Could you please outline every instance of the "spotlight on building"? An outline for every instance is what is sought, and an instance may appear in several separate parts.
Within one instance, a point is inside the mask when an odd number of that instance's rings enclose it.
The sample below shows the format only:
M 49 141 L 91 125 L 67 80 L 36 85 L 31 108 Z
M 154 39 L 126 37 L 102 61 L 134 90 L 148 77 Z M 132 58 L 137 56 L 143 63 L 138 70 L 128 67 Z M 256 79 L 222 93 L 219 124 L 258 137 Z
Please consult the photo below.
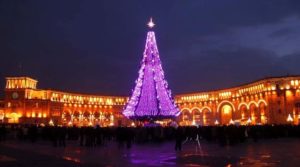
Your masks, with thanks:
M 291 115 L 289 114 L 288 113 L 287 122 L 292 123 L 293 121 L 293 119 Z
M 230 125 L 234 125 L 234 121 L 231 119 L 229 123 Z
M 249 117 L 247 121 L 247 124 L 251 124 L 252 122 L 251 118 Z
M 54 126 L 54 123 L 52 119 L 50 119 L 49 124 L 48 122 L 49 126 Z
M 72 121 L 69 121 L 68 124 L 68 126 L 72 126 L 73 125 Z

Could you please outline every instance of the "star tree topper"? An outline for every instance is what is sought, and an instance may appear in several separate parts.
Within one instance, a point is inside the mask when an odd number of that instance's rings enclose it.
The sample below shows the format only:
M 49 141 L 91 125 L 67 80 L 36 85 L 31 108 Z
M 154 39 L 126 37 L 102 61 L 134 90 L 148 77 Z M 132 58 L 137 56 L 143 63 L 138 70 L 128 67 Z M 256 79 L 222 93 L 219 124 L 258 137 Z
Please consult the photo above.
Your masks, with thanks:
M 152 18 L 151 16 L 150 20 L 147 25 L 148 25 L 149 28 L 153 28 L 155 25 L 152 19 Z

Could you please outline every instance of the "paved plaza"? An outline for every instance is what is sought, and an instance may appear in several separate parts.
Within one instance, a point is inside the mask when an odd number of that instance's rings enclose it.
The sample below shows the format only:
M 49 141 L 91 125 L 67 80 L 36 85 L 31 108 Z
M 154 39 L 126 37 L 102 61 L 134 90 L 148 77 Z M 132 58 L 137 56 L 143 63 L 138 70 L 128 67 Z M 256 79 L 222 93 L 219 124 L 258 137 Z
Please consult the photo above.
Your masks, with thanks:
M 259 167 L 286 166 L 297 166 L 300 162 L 300 141 L 296 139 L 272 139 L 268 140 L 262 140 L 256 143 L 251 141 L 233 146 L 221 147 L 216 144 L 202 142 L 199 148 L 198 143 L 187 141 L 183 146 L 183 150 L 179 152 L 174 151 L 174 143 L 168 142 L 160 144 L 150 144 L 136 145 L 135 143 L 131 149 L 123 148 L 119 149 L 116 143 L 112 142 L 100 147 L 92 148 L 80 147 L 75 143 L 68 143 L 67 148 L 52 147 L 50 143 L 43 143 L 39 142 L 34 144 L 23 142 L 6 142 L 0 144 L 0 166 L 5 167 L 78 167 L 124 166 L 210 166 L 214 167 L 225 166 L 255 166 Z

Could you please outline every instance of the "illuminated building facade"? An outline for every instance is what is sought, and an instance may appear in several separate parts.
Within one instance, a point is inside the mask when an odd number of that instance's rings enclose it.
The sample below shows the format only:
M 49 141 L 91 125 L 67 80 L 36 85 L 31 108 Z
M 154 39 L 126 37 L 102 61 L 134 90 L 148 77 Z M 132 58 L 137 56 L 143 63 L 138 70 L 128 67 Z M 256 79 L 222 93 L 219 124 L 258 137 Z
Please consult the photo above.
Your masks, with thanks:
M 195 93 L 180 95 L 176 96 L 176 102 L 179 107 L 180 105 L 181 113 L 180 123 L 183 125 L 202 125 L 225 124 L 285 124 L 289 123 L 298 124 L 300 117 L 300 76 L 295 76 L 293 77 L 280 77 L 263 79 L 255 82 L 232 88 L 214 91 Z
M 3 100 L 0 100 L 0 123 L 4 122 L 4 105 L 5 107 L 4 102 Z
M 182 125 L 200 125 L 231 124 L 299 124 L 300 114 L 300 76 L 291 76 L 289 77 L 284 77 L 268 78 L 233 88 L 213 91 L 186 94 L 182 94 L 175 96 L 175 101 L 180 109 L 181 113 L 176 120 Z M 108 96 L 90 95 L 49 90 L 37 89 L 37 85 L 38 81 L 27 77 L 6 77 L 5 97 L 0 103 L 0 122 L 11 123 L 42 123 L 46 124 L 51 123 L 63 125 L 80 125 L 84 126 L 93 125 L 107 126 L 130 125 L 131 121 L 124 117 L 122 112 L 129 97 L 121 96 Z
M 42 123 L 46 124 L 51 123 L 65 125 L 78 125 L 83 126 L 92 125 L 111 126 L 121 124 L 121 117 L 122 119 L 121 111 L 126 101 L 126 97 L 106 96 L 99 96 L 80 94 L 63 92 L 51 90 L 45 90 L 37 89 L 37 81 L 28 77 L 6 77 L 6 83 L 4 103 L 4 114 L 5 112 L 4 122 L 13 123 Z

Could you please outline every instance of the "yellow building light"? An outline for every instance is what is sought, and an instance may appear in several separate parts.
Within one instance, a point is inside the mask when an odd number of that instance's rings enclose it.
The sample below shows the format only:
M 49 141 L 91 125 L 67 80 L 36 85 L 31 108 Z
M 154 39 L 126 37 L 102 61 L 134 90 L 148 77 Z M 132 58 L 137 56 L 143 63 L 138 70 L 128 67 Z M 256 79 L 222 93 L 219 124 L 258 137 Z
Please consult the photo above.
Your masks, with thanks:
M 288 97 L 292 96 L 292 92 L 290 90 L 286 90 L 286 96 Z
M 29 117 L 27 118 L 31 117 L 31 115 L 28 111 L 28 113 L 26 113 L 26 117 Z
M 290 80 L 292 81 L 290 82 L 293 87 L 295 85 L 295 81 L 294 80 Z
M 68 124 L 68 126 L 72 126 L 73 125 L 72 121 L 69 121 Z
M 276 90 L 276 86 L 274 85 L 272 85 L 271 88 L 271 90 Z
M 224 105 L 222 109 L 223 109 L 223 113 L 226 115 L 230 113 L 232 110 L 231 106 L 227 105 Z

